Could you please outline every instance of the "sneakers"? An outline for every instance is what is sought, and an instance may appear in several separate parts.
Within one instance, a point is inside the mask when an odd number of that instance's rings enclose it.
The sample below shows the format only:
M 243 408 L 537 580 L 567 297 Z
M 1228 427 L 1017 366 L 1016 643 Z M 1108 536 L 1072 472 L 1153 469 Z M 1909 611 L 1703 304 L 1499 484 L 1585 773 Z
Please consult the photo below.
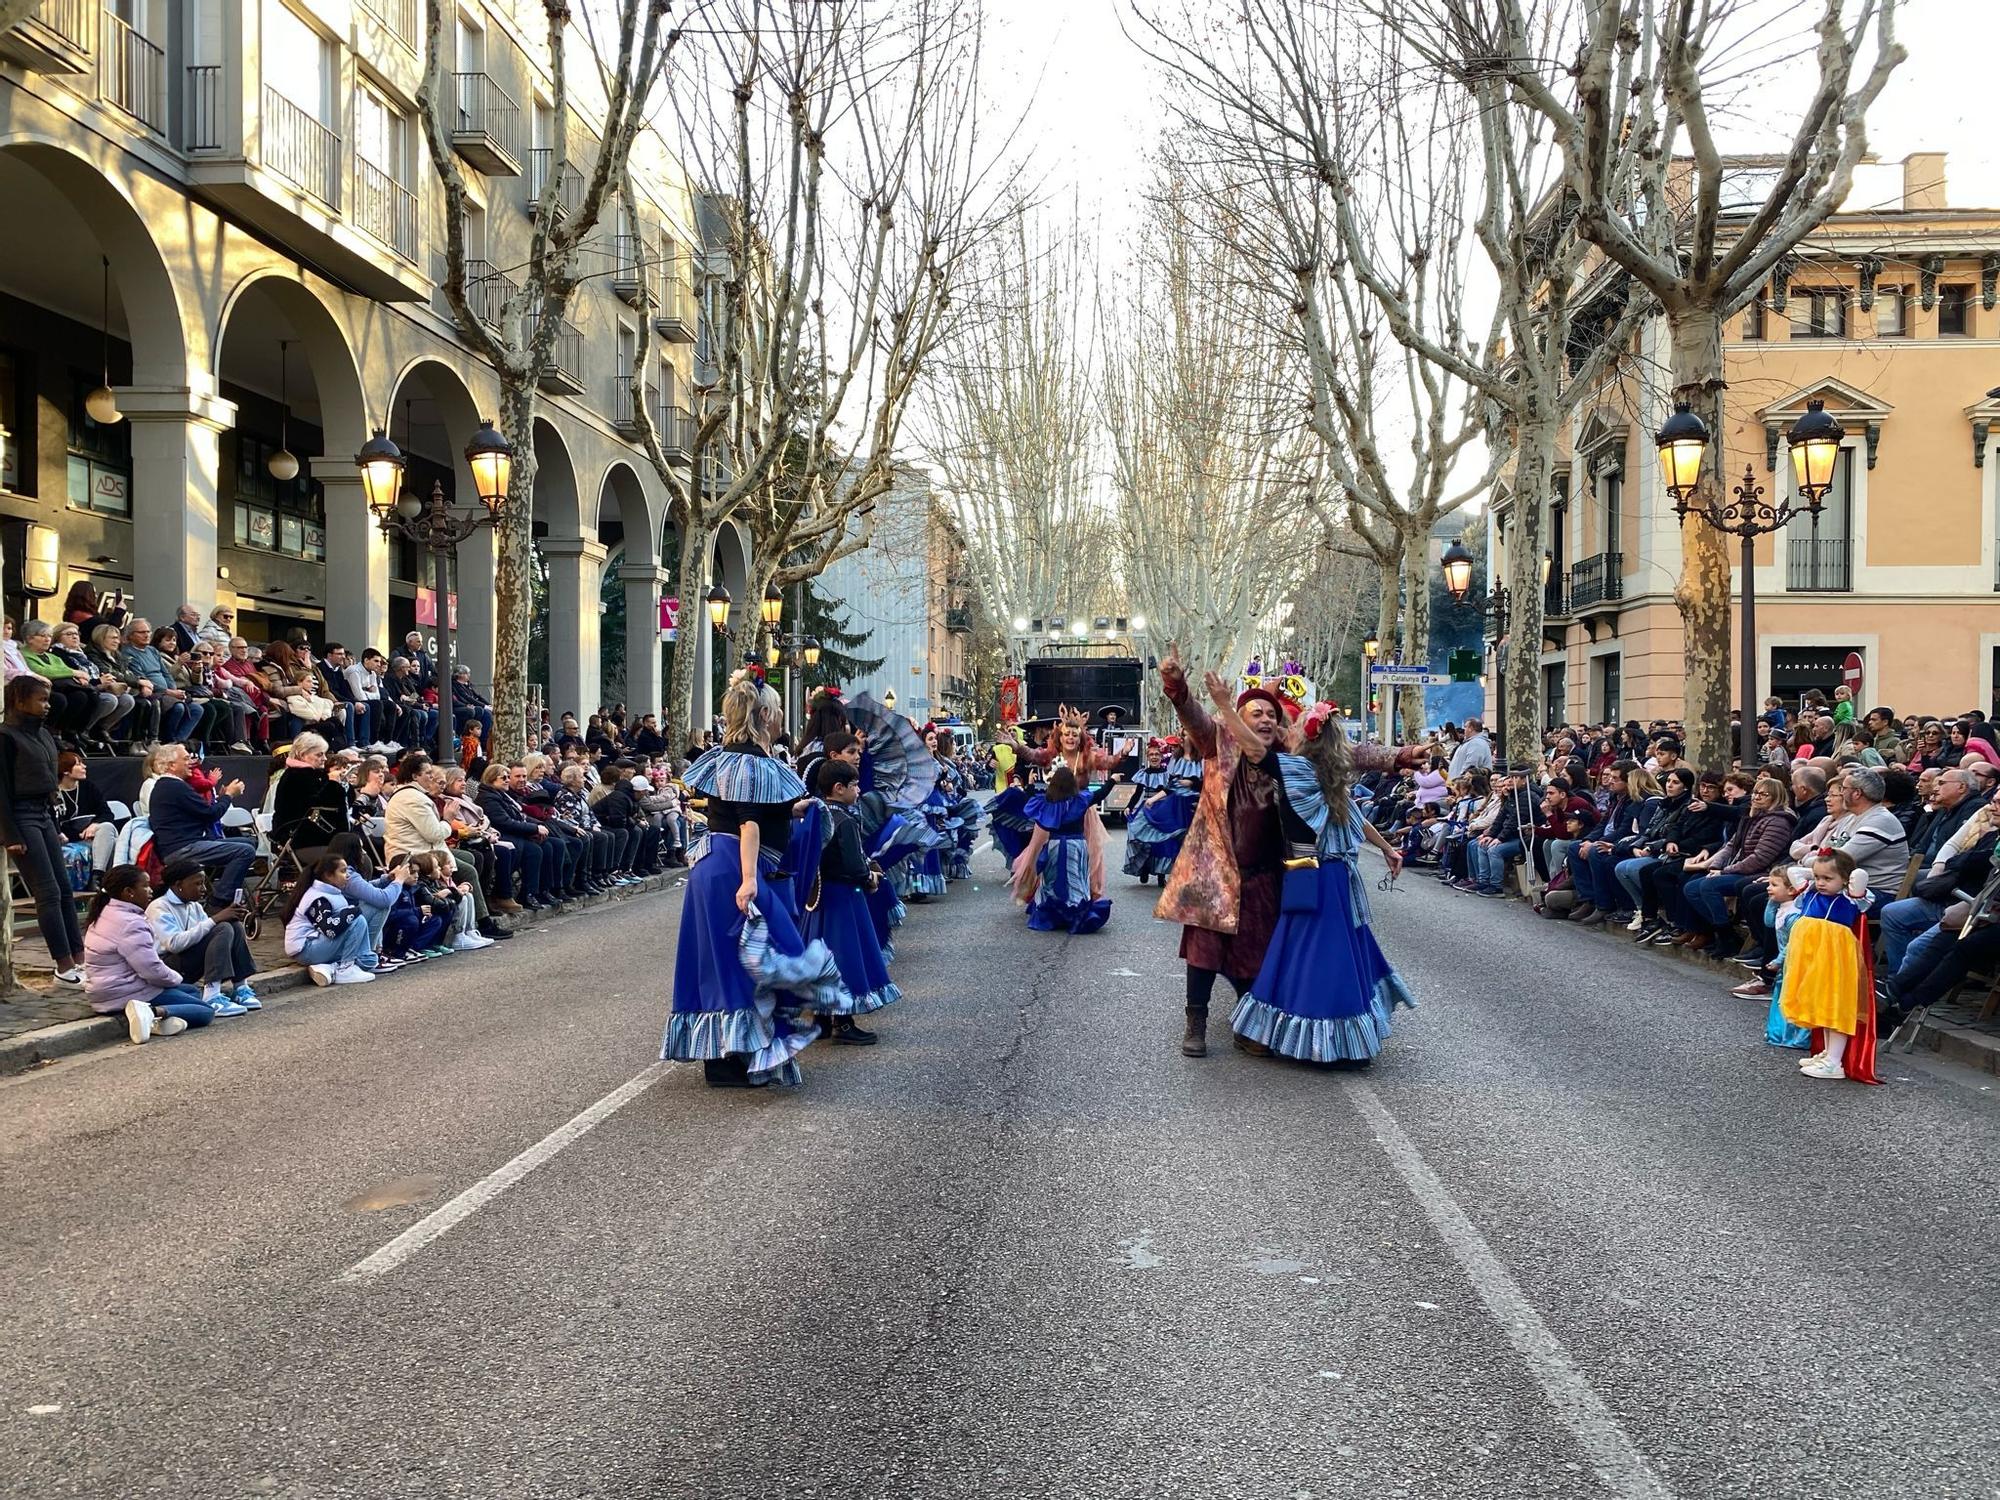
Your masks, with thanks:
M 459 934 L 452 940 L 451 947 L 457 951 L 475 951 L 494 945 L 493 940 L 479 935 L 475 932 L 467 931 Z
M 238 986 L 231 997 L 235 1003 L 248 1011 L 257 1011 L 263 1008 L 261 1001 L 247 982 Z
M 170 1015 L 156 1019 L 153 1029 L 153 1034 L 159 1036 L 173 1036 L 186 1031 L 190 1024 L 183 1018 Z
M 307 966 L 307 972 L 313 984 L 320 986 L 328 986 L 334 982 L 336 970 L 331 964 L 313 964 Z
M 441 958 L 450 956 L 456 950 L 449 946 L 441 945 L 423 950 L 426 958 Z
M 1770 986 L 1760 977 L 1734 987 L 1729 991 L 1732 995 L 1740 998 L 1751 999 L 1767 997 L 1771 994 Z
M 85 976 L 83 970 L 76 965 L 69 968 L 56 971 L 54 977 L 60 983 L 73 986 L 80 987 L 85 983 Z
M 1802 1064 L 1800 1070 L 1803 1076 L 1817 1079 L 1830 1080 L 1845 1079 L 1843 1064 L 1825 1056 L 1817 1056 Z
M 332 983 L 336 985 L 347 985 L 373 982 L 376 976 L 372 971 L 361 968 L 359 965 L 350 963 L 337 966 L 332 972 Z
M 243 1006 L 224 996 L 219 995 L 206 1002 L 217 1019 L 240 1016 L 248 1013 L 247 1007 Z
M 156 1020 L 155 1013 L 150 1005 L 143 1001 L 133 1000 L 126 1005 L 124 1013 L 131 1042 L 136 1045 L 145 1043 L 154 1033 Z
M 1640 933 L 1646 924 L 1643 912 L 1634 911 L 1631 915 L 1629 920 L 1626 924 L 1626 930 L 1635 933 Z
M 374 972 L 378 975 L 392 973 L 403 966 L 403 961 L 386 955 L 378 955 L 376 967 Z

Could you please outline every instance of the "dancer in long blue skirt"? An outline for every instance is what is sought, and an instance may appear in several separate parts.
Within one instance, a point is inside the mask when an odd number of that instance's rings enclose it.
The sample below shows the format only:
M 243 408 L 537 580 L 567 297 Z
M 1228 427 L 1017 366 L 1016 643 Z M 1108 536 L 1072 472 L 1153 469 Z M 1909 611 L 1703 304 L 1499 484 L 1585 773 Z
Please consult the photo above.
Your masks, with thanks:
M 1416 1003 L 1403 980 L 1388 963 L 1373 934 L 1359 855 L 1363 843 L 1373 843 L 1387 859 L 1391 878 L 1401 871 L 1401 855 L 1359 812 L 1350 796 L 1353 758 L 1333 704 L 1321 702 L 1302 719 L 1298 754 L 1278 753 L 1283 823 L 1288 846 L 1278 922 L 1261 968 L 1232 1013 L 1232 1028 L 1245 1050 L 1266 1051 L 1303 1062 L 1368 1064 L 1390 1034 L 1391 1011 Z M 1272 752 L 1243 724 L 1223 680 L 1210 672 L 1207 682 L 1220 719 L 1252 759 Z
M 662 1059 L 703 1062 L 706 1081 L 713 1087 L 758 1087 L 799 1083 L 796 1055 L 819 1035 L 818 1018 L 851 1012 L 855 1003 L 826 944 L 804 939 L 793 916 L 794 899 L 777 875 L 790 838 L 792 806 L 806 791 L 794 773 L 767 753 L 784 720 L 778 696 L 747 673 L 731 685 L 723 701 L 723 744 L 693 761 L 683 779 L 689 789 L 708 798 L 709 837 L 697 854 L 686 886 L 675 967 L 672 1007 L 662 1041 Z
M 1030 800 L 1026 810 L 1037 829 L 1014 867 L 1013 884 L 1015 899 L 1026 902 L 1028 927 L 1038 931 L 1063 931 L 1078 935 L 1096 932 L 1107 923 L 1113 903 L 1096 888 L 1085 820 L 1094 803 L 1089 794 L 1080 790 L 1069 766 L 1059 765 L 1050 773 L 1044 793 Z
M 1140 792 L 1127 816 L 1124 874 L 1136 876 L 1142 885 L 1155 877 L 1163 887 L 1177 858 L 1197 805 L 1201 779 L 1201 764 L 1177 758 L 1169 764 L 1167 742 L 1152 740 L 1146 747 L 1142 769 L 1131 777 Z
M 876 1036 L 856 1024 L 852 1016 L 872 1013 L 900 1000 L 900 990 L 892 981 L 866 893 L 881 882 L 864 851 L 860 823 L 854 809 L 859 793 L 859 772 L 853 767 L 831 759 L 820 764 L 815 778 L 830 830 L 801 930 L 808 940 L 822 940 L 832 952 L 844 983 L 854 998 L 852 1013 L 834 1018 L 830 1038 L 838 1045 L 872 1045 Z

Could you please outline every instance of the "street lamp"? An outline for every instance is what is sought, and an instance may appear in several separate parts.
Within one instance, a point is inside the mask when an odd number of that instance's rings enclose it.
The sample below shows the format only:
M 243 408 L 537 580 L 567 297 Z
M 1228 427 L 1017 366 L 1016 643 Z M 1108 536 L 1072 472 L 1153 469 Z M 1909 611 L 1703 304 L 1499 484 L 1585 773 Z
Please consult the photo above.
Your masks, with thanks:
M 727 624 L 733 600 L 729 592 L 720 582 L 713 584 L 704 596 L 705 605 L 712 628 L 727 635 Z
M 1379 653 L 1379 639 L 1372 633 L 1364 639 L 1362 646 L 1363 654 L 1367 661 L 1371 662 L 1375 661 Z
M 1755 481 L 1753 465 L 1746 463 L 1743 479 L 1725 503 L 1718 487 L 1703 495 L 1699 476 L 1711 437 L 1706 424 L 1682 400 L 1656 435 L 1666 487 L 1682 520 L 1694 514 L 1717 531 L 1736 535 L 1740 540 L 1741 608 L 1739 651 L 1739 755 L 1746 768 L 1756 763 L 1757 645 L 1755 614 L 1755 538 L 1782 530 L 1799 513 L 1817 516 L 1832 488 L 1844 430 L 1815 398 L 1786 434 L 1800 506 L 1787 497 L 1774 503 L 1764 501 L 1765 487 Z
M 767 585 L 762 598 L 760 609 L 762 622 L 765 626 L 775 628 L 781 620 L 783 611 L 783 593 L 774 582 Z
M 1504 584 L 1495 583 L 1483 598 L 1474 594 L 1472 584 L 1474 557 L 1462 544 L 1455 542 L 1441 556 L 1441 568 L 1446 587 L 1455 605 L 1471 609 L 1488 608 L 1492 618 L 1496 670 L 1504 667 L 1501 643 L 1508 631 L 1511 596 Z M 1495 694 L 1495 753 L 1504 757 L 1507 735 L 1507 697 L 1503 672 Z M 1553 564 L 1552 554 L 1545 550 L 1540 567 L 1540 581 L 1545 592 Z M 1480 679 L 1482 695 L 1488 686 L 1487 674 L 1482 673 Z
M 893 688 L 885 691 L 883 699 L 884 706 L 893 712 L 897 702 L 897 696 Z
M 452 710 L 453 665 L 451 607 L 457 546 L 481 527 L 498 523 L 507 502 L 513 450 L 489 422 L 484 422 L 464 450 L 479 507 L 456 507 L 447 500 L 441 479 L 434 481 L 427 500 L 402 491 L 407 458 L 380 427 L 355 456 L 368 505 L 385 536 L 400 536 L 423 547 L 431 557 L 438 635 L 439 707 L 437 746 L 440 763 L 451 764 L 454 758 L 455 715 Z
M 1459 541 L 1454 541 L 1444 552 L 1441 559 L 1441 567 L 1446 588 L 1454 603 L 1463 604 L 1469 591 L 1474 561 L 1473 555 Z

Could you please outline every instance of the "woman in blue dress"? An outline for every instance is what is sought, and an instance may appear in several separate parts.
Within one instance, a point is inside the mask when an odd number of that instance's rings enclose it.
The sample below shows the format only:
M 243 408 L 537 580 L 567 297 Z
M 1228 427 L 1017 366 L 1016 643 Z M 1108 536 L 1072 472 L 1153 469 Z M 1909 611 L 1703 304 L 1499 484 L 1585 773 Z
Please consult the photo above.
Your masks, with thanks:
M 1232 1027 L 1245 1050 L 1264 1050 L 1304 1062 L 1368 1064 L 1390 1034 L 1390 1013 L 1398 1006 L 1415 1006 L 1410 991 L 1382 953 L 1371 928 L 1364 880 L 1358 864 L 1361 845 L 1371 842 L 1385 855 L 1392 879 L 1401 869 L 1401 854 L 1360 814 L 1351 797 L 1353 758 L 1333 704 L 1321 702 L 1302 719 L 1298 754 L 1278 753 L 1282 817 L 1288 848 L 1278 921 L 1262 967 L 1232 1013 Z M 1221 721 L 1227 724 L 1245 754 L 1255 759 L 1271 752 L 1241 721 L 1226 683 L 1211 672 L 1208 685 Z
M 799 1083 L 796 1055 L 819 1035 L 818 1017 L 851 1013 L 855 1004 L 825 943 L 803 939 L 779 868 L 789 843 L 793 805 L 806 794 L 796 774 L 768 754 L 784 719 L 777 694 L 747 673 L 734 682 L 723 699 L 723 744 L 694 760 L 683 778 L 688 789 L 708 798 L 709 838 L 696 852 L 685 890 L 675 968 L 672 1005 L 660 1051 L 663 1059 L 703 1062 L 705 1079 L 711 1087 L 758 1087 Z
M 1137 877 L 1141 886 L 1154 877 L 1163 886 L 1177 858 L 1197 805 L 1201 776 L 1200 764 L 1177 757 L 1168 761 L 1169 743 L 1155 740 L 1147 744 L 1143 768 L 1131 778 L 1140 791 L 1126 819 L 1126 850 L 1122 871 Z
M 1016 862 L 1013 874 L 1014 898 L 1026 902 L 1028 928 L 1038 931 L 1063 931 L 1078 935 L 1096 932 L 1106 924 L 1113 904 L 1095 888 L 1086 821 L 1093 808 L 1093 797 L 1080 789 L 1069 766 L 1060 764 L 1049 774 L 1044 793 L 1030 800 L 1024 812 L 1036 826 L 1028 845 Z

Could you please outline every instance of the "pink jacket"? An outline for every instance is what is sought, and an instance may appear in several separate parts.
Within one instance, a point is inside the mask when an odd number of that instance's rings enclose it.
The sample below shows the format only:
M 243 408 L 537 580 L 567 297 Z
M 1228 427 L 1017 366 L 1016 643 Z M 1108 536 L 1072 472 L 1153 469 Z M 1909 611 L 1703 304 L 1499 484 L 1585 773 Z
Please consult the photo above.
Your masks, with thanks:
M 150 1001 L 163 990 L 183 984 L 185 979 L 164 963 L 143 909 L 127 900 L 112 900 L 84 934 L 86 996 L 93 1009 L 105 1014 L 120 1011 L 132 1000 Z

